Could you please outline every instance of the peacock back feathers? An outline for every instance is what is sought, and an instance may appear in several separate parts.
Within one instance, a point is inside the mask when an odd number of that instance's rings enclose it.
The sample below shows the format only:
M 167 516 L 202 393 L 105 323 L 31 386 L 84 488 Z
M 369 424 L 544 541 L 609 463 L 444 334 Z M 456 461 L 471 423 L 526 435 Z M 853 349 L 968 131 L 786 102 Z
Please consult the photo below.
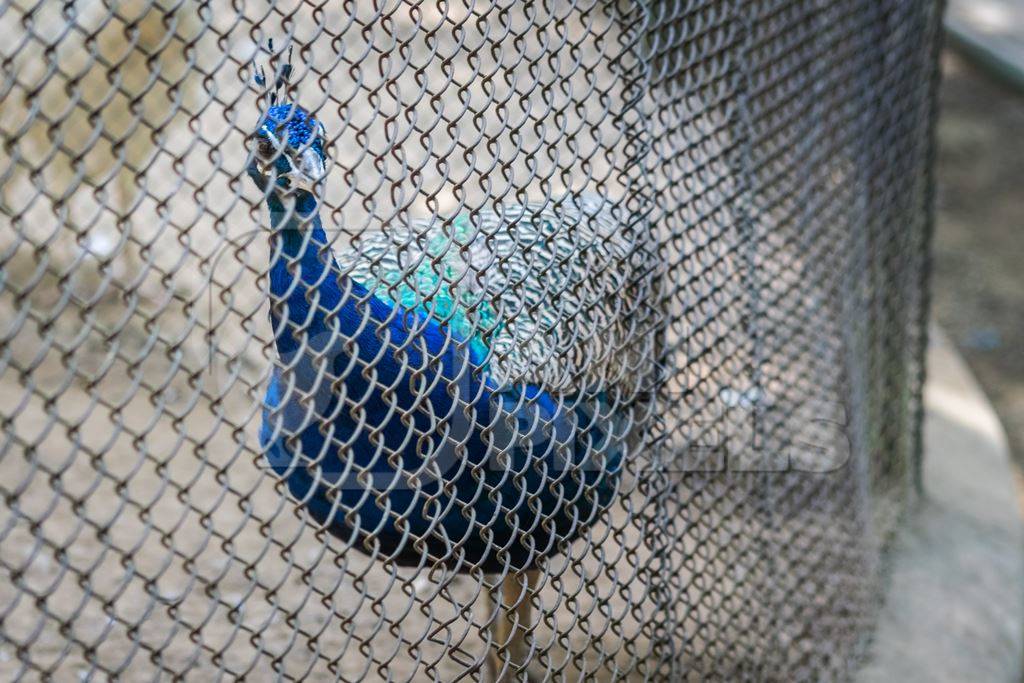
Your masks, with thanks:
M 624 318 L 629 285 L 627 265 L 633 248 L 608 201 L 588 194 L 580 199 L 568 197 L 557 203 L 505 204 L 456 217 L 453 221 L 421 221 L 361 235 L 351 249 L 337 256 L 340 270 L 381 298 L 445 324 L 453 336 L 467 343 L 496 386 L 530 383 L 560 392 L 572 392 L 622 379 L 630 364 Z

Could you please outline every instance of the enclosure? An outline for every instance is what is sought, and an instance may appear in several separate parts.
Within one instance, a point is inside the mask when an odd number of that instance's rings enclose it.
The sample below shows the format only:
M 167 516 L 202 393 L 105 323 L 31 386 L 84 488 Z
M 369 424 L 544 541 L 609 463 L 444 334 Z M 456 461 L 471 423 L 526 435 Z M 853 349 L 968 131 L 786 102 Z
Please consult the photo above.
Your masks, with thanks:
M 868 651 L 885 576 L 886 544 L 913 494 L 919 461 L 931 198 L 930 169 L 940 3 L 861 0 L 330 2 L 263 0 L 16 0 L 1 4 L 0 173 L 0 416 L 0 678 L 327 680 L 827 680 L 848 678 Z M 271 104 L 294 103 L 321 123 L 323 170 L 313 193 L 326 236 L 315 256 L 338 269 L 312 284 L 280 234 L 302 192 L 277 171 L 290 143 L 274 136 Z M 282 343 L 285 334 L 311 357 L 318 388 L 305 387 Z M 294 484 L 298 472 L 330 491 L 326 519 Z M 331 472 L 307 443 L 327 441 L 348 475 Z M 339 281 L 339 303 L 362 321 L 319 312 Z M 323 371 L 320 323 L 343 363 Z M 485 392 L 512 415 L 487 424 Z M 304 414 L 301 436 L 272 395 Z M 396 306 L 386 325 L 367 312 L 381 300 Z M 378 399 L 393 410 L 377 423 L 365 406 Z M 441 521 L 470 528 L 457 539 Z M 274 463 L 271 445 L 296 459 Z M 476 435 L 491 445 L 473 460 Z

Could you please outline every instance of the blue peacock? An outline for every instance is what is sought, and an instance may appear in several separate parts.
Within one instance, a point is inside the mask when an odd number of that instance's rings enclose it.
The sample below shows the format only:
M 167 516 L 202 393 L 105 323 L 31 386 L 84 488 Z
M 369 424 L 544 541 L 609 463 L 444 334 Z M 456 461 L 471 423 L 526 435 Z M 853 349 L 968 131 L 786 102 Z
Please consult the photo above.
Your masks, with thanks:
M 292 496 L 331 534 L 378 559 L 419 567 L 443 564 L 455 571 L 520 572 L 565 547 L 602 513 L 616 495 L 626 435 L 618 417 L 620 389 L 635 373 L 629 355 L 623 301 L 629 286 L 626 264 L 632 251 L 608 202 L 597 196 L 568 196 L 539 203 L 501 204 L 448 220 L 420 221 L 358 236 L 349 250 L 336 256 L 319 212 L 326 163 L 324 126 L 305 109 L 274 95 L 252 140 L 248 173 L 262 193 L 270 216 L 270 317 L 278 358 L 267 389 L 260 440 L 272 469 L 285 480 Z

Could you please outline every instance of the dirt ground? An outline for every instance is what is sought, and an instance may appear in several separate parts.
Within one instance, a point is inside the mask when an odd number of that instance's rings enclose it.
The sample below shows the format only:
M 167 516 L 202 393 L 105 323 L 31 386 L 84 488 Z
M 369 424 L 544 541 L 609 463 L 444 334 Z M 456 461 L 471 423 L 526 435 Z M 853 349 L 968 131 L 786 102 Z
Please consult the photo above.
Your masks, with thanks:
M 992 401 L 1008 433 L 1012 450 L 1019 464 L 1024 464 L 1024 263 L 1024 95 L 1009 88 L 954 54 L 944 55 L 938 136 L 938 212 L 934 248 L 933 297 L 934 316 L 953 338 Z

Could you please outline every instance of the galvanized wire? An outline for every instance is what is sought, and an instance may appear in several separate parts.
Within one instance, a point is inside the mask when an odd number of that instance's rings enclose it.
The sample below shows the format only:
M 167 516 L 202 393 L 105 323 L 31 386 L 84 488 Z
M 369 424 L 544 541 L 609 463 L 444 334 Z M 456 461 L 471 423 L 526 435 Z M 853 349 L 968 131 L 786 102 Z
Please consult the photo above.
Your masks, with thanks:
M 0 578 L 1 679 L 488 680 L 832 680 L 850 677 L 867 652 L 884 583 L 885 546 L 913 494 L 919 455 L 931 194 L 930 174 L 941 3 L 826 0 L 348 2 L 204 0 L 11 1 L 1 4 L 0 211 L 9 226 L 0 238 Z M 346 323 L 300 321 L 273 279 L 294 276 L 271 195 L 246 177 L 276 87 L 279 101 L 295 102 L 322 124 L 326 174 L 315 191 L 327 237 L 318 256 L 340 255 L 332 274 L 384 350 L 370 359 Z M 261 423 L 338 502 L 325 523 L 261 438 Z M 307 427 L 335 448 L 348 480 L 299 441 Z M 392 327 L 368 317 L 370 298 L 411 311 Z M 441 319 L 444 354 L 416 354 L 431 343 L 416 317 Z M 393 403 L 394 416 L 376 423 L 352 388 Z M 380 435 L 400 425 L 418 445 L 421 463 Z M 519 402 L 493 421 L 482 393 Z M 509 542 L 534 548 L 519 554 L 498 539 L 507 520 L 515 521 Z M 471 532 L 459 542 L 439 522 L 465 522 Z M 491 443 L 479 462 L 469 455 L 473 434 Z M 284 386 L 286 410 L 272 404 L 267 385 Z M 452 492 L 467 482 L 482 488 L 473 502 Z M 438 415 L 444 396 L 458 396 L 458 410 Z M 409 509 L 393 508 L 396 486 L 409 495 Z M 404 364 L 392 385 L 384 357 Z M 355 465 L 376 448 L 375 471 Z M 367 495 L 356 507 L 339 490 Z

